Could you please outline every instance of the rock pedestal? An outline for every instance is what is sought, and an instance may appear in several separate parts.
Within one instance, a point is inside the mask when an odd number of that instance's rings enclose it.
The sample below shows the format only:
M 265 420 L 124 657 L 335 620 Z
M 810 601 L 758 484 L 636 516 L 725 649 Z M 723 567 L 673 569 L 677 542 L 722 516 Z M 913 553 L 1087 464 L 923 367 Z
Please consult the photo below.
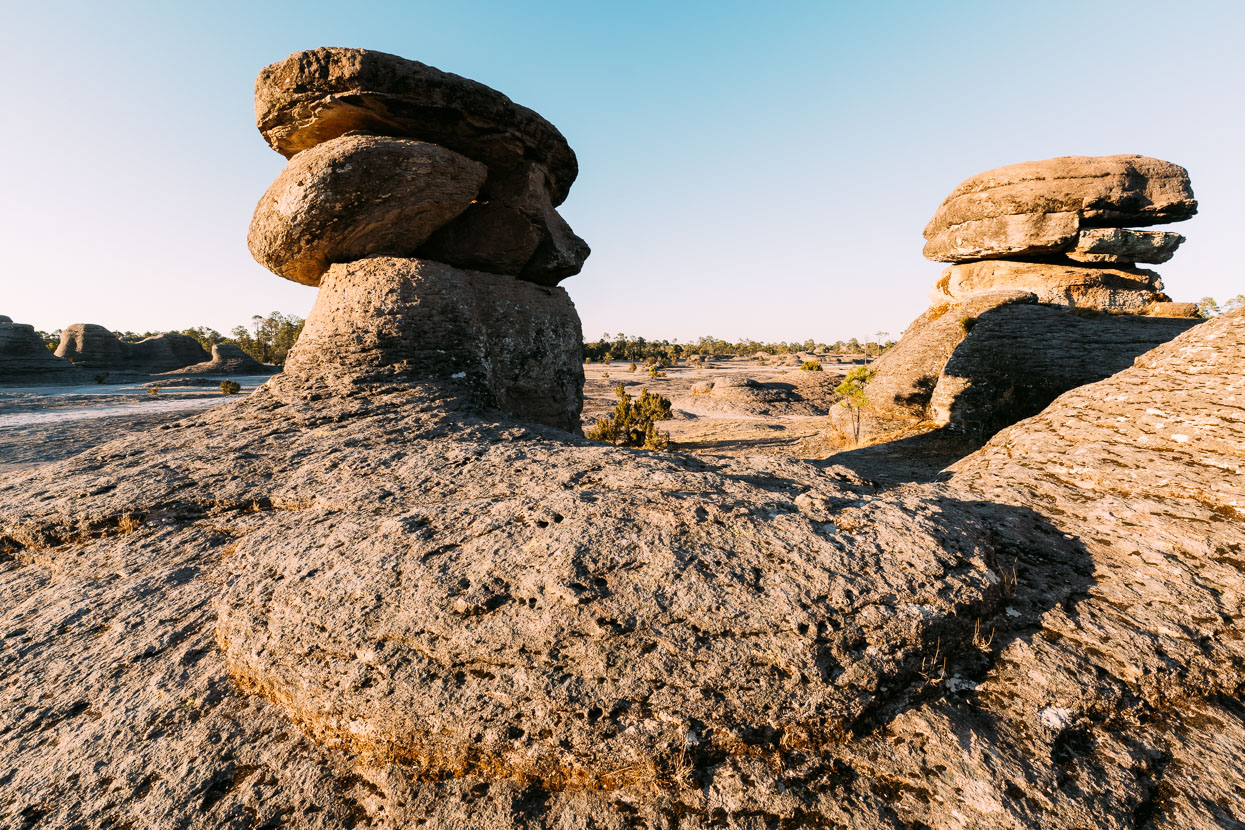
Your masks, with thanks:
M 353 49 L 319 49 L 296 54 L 261 71 L 256 90 L 256 113 L 261 134 L 292 162 L 258 203 L 248 240 L 255 259 L 282 277 L 321 288 L 317 301 L 287 362 L 282 386 L 301 385 L 307 394 L 338 394 L 369 384 L 414 382 L 438 384 L 444 393 L 479 409 L 500 410 L 523 420 L 578 432 L 582 397 L 582 334 L 574 305 L 556 282 L 579 271 L 589 250 L 554 210 L 565 198 L 577 171 L 574 155 L 559 132 L 542 117 L 481 84 L 391 55 Z
M 1171 302 L 1157 273 L 1137 265 L 1167 262 L 1184 238 L 1178 234 L 1127 228 L 1183 220 L 1197 211 L 1187 172 L 1176 164 L 1141 156 L 1067 157 L 1002 167 L 967 179 L 948 196 L 925 229 L 925 257 L 950 264 L 930 291 L 931 308 L 910 325 L 901 341 L 877 361 L 861 419 L 867 439 L 924 425 L 946 426 L 981 438 L 1040 410 L 1060 393 L 1121 371 L 1138 355 L 1165 342 L 1197 322 L 1196 306 Z M 835 410 L 834 417 L 842 433 L 856 413 Z

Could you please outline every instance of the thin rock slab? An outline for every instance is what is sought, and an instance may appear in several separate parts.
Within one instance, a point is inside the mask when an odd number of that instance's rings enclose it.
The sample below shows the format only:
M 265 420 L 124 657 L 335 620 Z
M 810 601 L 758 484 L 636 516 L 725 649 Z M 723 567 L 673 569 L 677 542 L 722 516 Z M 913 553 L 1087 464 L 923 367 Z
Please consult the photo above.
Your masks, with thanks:
M 1174 255 L 1178 247 L 1185 241 L 1185 237 L 1177 233 L 1153 231 L 1141 231 L 1117 228 L 1090 228 L 1081 230 L 1073 248 L 1066 252 L 1067 257 L 1076 261 L 1091 263 L 1138 263 L 1157 264 L 1169 261 Z
M 943 271 L 930 293 L 930 300 L 933 305 L 960 302 L 978 294 L 1009 290 L 1031 292 L 1042 303 L 1115 313 L 1143 314 L 1156 302 L 1167 302 L 1170 298 L 1162 292 L 1163 284 L 1158 274 L 1150 270 L 1119 266 L 1095 266 L 1070 263 L 1028 262 L 1008 260 L 986 260 L 952 265 Z
M 470 207 L 488 175 L 485 166 L 443 147 L 421 141 L 369 136 L 344 136 L 317 145 L 296 155 L 260 200 L 254 212 L 247 241 L 255 260 L 281 277 L 315 287 L 330 265 L 376 254 L 413 255 L 433 233 Z
M 1085 227 L 1150 225 L 1183 220 L 1195 215 L 1197 208 L 1187 171 L 1178 165 L 1145 156 L 1119 155 L 1102 157 L 1073 156 L 1006 166 L 973 176 L 961 183 L 942 203 L 924 230 L 926 257 L 935 261 L 958 262 L 1005 256 L 1027 256 L 1058 253 L 1074 247 L 1080 230 Z
M 577 313 L 566 291 L 493 274 L 463 270 L 431 260 L 391 257 L 372 257 L 330 267 L 302 333 L 287 359 L 284 377 L 311 390 L 322 387 L 339 392 L 369 384 L 420 379 L 442 381 L 485 407 L 497 408 L 521 420 L 578 432 L 582 405 L 583 365 L 581 328 Z
M 563 203 L 578 172 L 577 159 L 561 133 L 541 116 L 488 86 L 408 59 L 372 50 L 324 47 L 296 53 L 261 70 L 255 87 L 255 109 L 258 128 L 270 146 L 287 157 L 355 130 L 391 136 L 412 138 L 439 144 L 486 164 L 491 170 L 506 171 L 532 161 L 548 170 L 552 205 Z

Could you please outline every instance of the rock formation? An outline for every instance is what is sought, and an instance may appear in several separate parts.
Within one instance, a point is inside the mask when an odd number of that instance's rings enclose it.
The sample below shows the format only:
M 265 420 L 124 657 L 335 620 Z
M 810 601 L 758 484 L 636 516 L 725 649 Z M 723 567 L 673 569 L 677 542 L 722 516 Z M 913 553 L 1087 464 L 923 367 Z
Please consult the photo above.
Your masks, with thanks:
M 506 389 L 525 394 L 565 378 L 526 360 L 559 340 L 574 314 L 561 291 L 419 259 L 370 257 L 331 266 L 288 371 L 246 398 L 48 466 L 0 478 L 0 753 L 0 816 L 7 827 L 200 826 L 556 828 L 959 827 L 1231 828 L 1244 821 L 1245 582 L 1242 578 L 1245 310 L 1188 331 L 1110 379 L 1063 396 L 1042 416 L 1010 428 L 957 466 L 951 480 L 879 489 L 835 464 L 764 457 L 728 460 L 615 448 L 485 407 Z M 421 332 L 432 324 L 467 355 L 438 354 Z
M 578 172 L 576 158 L 563 136 L 545 119 L 482 84 L 395 56 L 361 49 L 323 48 L 298 53 L 261 71 L 256 87 L 256 118 L 262 135 L 292 163 L 260 202 L 252 224 L 250 244 L 255 259 L 284 277 L 315 286 L 329 265 L 371 255 L 419 256 L 462 268 L 512 276 L 550 287 L 579 272 L 590 250 L 554 209 L 564 201 Z
M 94 324 L 73 324 L 62 331 L 61 340 L 54 354 L 82 368 L 145 373 L 165 373 L 208 360 L 209 356 L 195 339 L 185 335 L 166 333 L 135 342 L 122 341 L 105 327 Z
M 0 315 L 0 384 L 24 385 L 77 382 L 83 379 L 82 373 L 76 371 L 70 363 L 52 354 L 31 325 L 15 323 L 8 316 Z
M 359 50 L 321 49 L 297 54 L 260 72 L 256 96 L 260 130 L 275 148 L 294 157 L 260 202 L 248 238 L 255 258 L 281 276 L 321 288 L 315 305 L 285 367 L 288 382 L 339 392 L 357 385 L 433 378 L 448 381 L 464 399 L 531 421 L 577 432 L 582 401 L 582 336 L 577 313 L 565 291 L 552 285 L 578 269 L 587 253 L 552 208 L 565 197 L 576 170 L 573 154 L 553 125 L 489 88 L 402 58 Z M 362 129 L 390 136 L 344 134 Z
M 185 367 L 167 374 L 252 375 L 262 375 L 275 371 L 275 367 L 261 363 L 253 358 L 234 343 L 213 344 L 210 360 Z
M 1167 262 L 1183 239 L 1179 234 L 1128 229 L 1123 225 L 1151 225 L 1189 218 L 1197 210 L 1187 172 L 1176 164 L 1139 156 L 1069 157 L 1002 167 L 967 179 L 946 198 L 925 230 L 925 256 L 950 263 L 930 292 L 931 308 L 909 326 L 900 342 L 877 361 L 867 391 L 868 405 L 861 415 L 864 436 L 873 438 L 931 423 L 982 438 L 1041 409 L 1063 391 L 1107 377 L 1129 366 L 1134 357 L 1166 341 L 1198 321 L 1194 304 L 1170 302 L 1158 274 L 1136 264 Z M 842 433 L 855 414 L 841 407 L 832 414 Z

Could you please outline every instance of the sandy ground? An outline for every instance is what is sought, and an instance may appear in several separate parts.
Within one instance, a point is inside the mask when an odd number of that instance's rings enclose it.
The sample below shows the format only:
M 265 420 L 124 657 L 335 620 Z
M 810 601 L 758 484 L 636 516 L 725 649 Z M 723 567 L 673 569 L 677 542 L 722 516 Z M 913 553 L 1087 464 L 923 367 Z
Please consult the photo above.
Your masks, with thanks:
M 584 429 L 613 410 L 616 386 L 621 383 L 632 396 L 638 396 L 642 387 L 671 399 L 674 418 L 659 425 L 679 451 L 723 455 L 771 454 L 807 458 L 823 458 L 838 449 L 824 436 L 829 408 L 837 398 L 833 389 L 857 362 L 822 356 L 822 372 L 800 370 L 798 365 L 778 365 L 772 360 L 765 363 L 749 358 L 717 359 L 704 366 L 681 364 L 663 369 L 666 377 L 650 378 L 642 365 L 633 373 L 628 371 L 629 362 L 595 363 L 585 365 L 585 402 L 583 418 Z M 692 386 L 712 383 L 714 388 L 706 393 Z
M 219 381 L 187 380 L 141 377 L 127 383 L 79 386 L 0 387 L 0 473 L 66 458 L 121 435 L 158 428 L 162 424 L 180 419 L 194 411 L 220 404 L 230 399 L 219 392 Z M 242 387 L 241 395 L 248 394 L 269 378 L 265 376 L 233 377 Z M 148 392 L 151 385 L 160 387 L 156 395 Z
M 863 477 L 887 485 L 935 478 L 941 469 L 976 447 L 938 436 L 915 436 L 876 447 L 846 450 L 828 431 L 828 411 L 837 398 L 833 390 L 849 370 L 861 361 L 822 356 L 822 372 L 805 371 L 789 363 L 737 358 L 663 368 L 664 376 L 652 378 L 642 366 L 631 372 L 627 362 L 585 365 L 584 429 L 613 410 L 617 384 L 636 397 L 644 387 L 671 399 L 674 418 L 658 425 L 670 434 L 674 451 L 716 455 L 776 455 L 809 459 L 824 459 L 853 468 Z M 229 399 L 219 392 L 218 381 L 140 378 L 124 384 L 78 386 L 0 387 L 0 474 L 72 456 L 120 435 L 153 429 Z M 267 380 L 269 376 L 236 377 L 246 395 Z M 158 394 L 148 394 L 151 385 L 160 385 Z

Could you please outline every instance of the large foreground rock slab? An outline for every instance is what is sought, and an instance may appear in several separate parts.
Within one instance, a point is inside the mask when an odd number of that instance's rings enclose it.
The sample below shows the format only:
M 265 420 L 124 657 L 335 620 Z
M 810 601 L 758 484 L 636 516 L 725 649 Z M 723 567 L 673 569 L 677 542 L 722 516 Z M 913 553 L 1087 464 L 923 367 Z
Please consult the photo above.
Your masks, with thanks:
M 1081 228 L 1108 226 L 1143 226 L 1188 219 L 1197 209 L 1187 171 L 1178 165 L 1145 156 L 1119 155 L 1102 157 L 1072 156 L 1006 166 L 978 174 L 962 182 L 941 204 L 925 229 L 925 257 L 936 261 L 959 262 L 990 258 L 1056 254 L 1074 247 Z
M 349 135 L 322 143 L 297 155 L 269 188 L 255 208 L 247 243 L 257 262 L 285 279 L 315 286 L 332 263 L 346 262 L 377 254 L 412 256 L 434 232 L 471 206 L 487 175 L 485 166 L 435 144 L 412 140 Z
M 31 325 L 14 323 L 9 316 L 0 315 L 0 384 L 21 384 L 62 383 L 78 381 L 81 376 L 68 361 L 58 357 L 50 351 Z
M 286 374 L 311 388 L 322 386 L 338 390 L 395 379 L 433 379 L 457 386 L 484 406 L 496 407 L 519 419 L 578 432 L 583 380 L 582 333 L 577 312 L 565 291 L 492 274 L 460 270 L 432 260 L 375 257 L 332 266 L 325 276 L 304 329 L 287 359 Z
M 1158 302 L 1166 302 L 1170 299 L 1163 291 L 1163 284 L 1158 274 L 1151 270 L 1117 266 L 1094 266 L 1065 263 L 1024 262 L 1005 260 L 986 260 L 954 265 L 944 270 L 929 295 L 932 305 L 960 302 L 974 295 L 1005 291 L 1024 291 L 1034 294 L 1041 303 L 1114 313 L 1144 314 Z
M 490 171 L 503 172 L 533 161 L 548 171 L 552 202 L 555 206 L 563 203 L 578 172 L 577 160 L 562 134 L 542 117 L 483 84 L 393 55 L 364 49 L 320 48 L 296 53 L 261 70 L 255 85 L 255 109 L 258 126 L 267 143 L 287 157 L 355 130 L 434 142 L 488 165 Z
M 616 449 L 463 409 L 453 385 L 397 385 L 308 400 L 295 379 L 279 377 L 247 399 L 48 467 L 0 479 L 0 675 L 9 705 L 0 708 L 0 746 L 11 765 L 0 780 L 0 814 L 8 825 L 65 828 L 86 824 L 496 827 L 674 827 L 841 826 L 1190 828 L 1216 830 L 1241 824 L 1245 615 L 1242 573 L 1245 311 L 1202 323 L 1103 383 L 1072 392 L 954 467 L 951 481 L 880 491 L 832 464 L 766 459 L 724 461 Z

